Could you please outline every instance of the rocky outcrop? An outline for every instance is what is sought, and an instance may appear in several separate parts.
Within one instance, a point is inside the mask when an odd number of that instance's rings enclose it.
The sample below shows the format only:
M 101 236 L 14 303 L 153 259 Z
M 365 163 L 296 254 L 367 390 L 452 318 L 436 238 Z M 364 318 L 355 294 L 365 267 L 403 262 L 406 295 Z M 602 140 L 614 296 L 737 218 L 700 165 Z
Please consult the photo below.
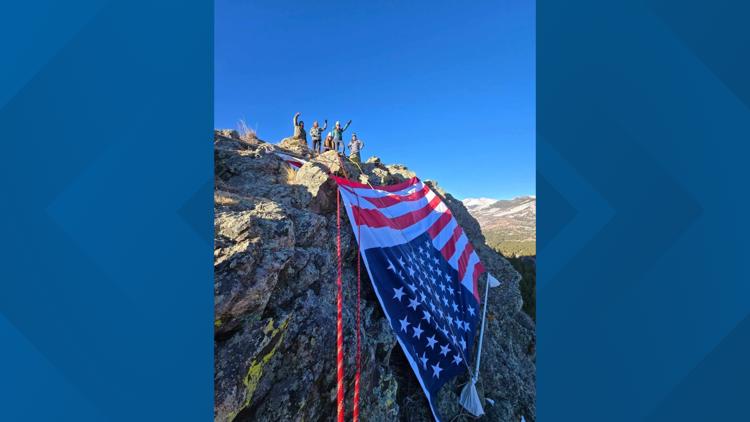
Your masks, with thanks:
M 303 158 L 310 158 L 310 151 L 308 147 L 307 142 L 303 139 L 292 137 L 288 137 L 279 142 L 278 145 L 281 148 L 287 151 L 297 155 Z
M 272 146 L 257 140 L 245 141 L 228 133 L 215 133 L 215 421 L 330 421 L 336 414 L 335 348 L 336 202 L 335 186 L 328 176 L 331 172 L 374 185 L 398 183 L 415 175 L 403 166 L 382 164 L 377 158 L 357 166 L 340 161 L 334 151 L 312 158 L 296 172 L 291 172 L 287 164 L 272 153 Z M 486 246 L 476 221 L 468 213 L 462 204 L 430 181 L 461 224 L 488 270 L 506 282 L 491 293 L 479 391 L 496 401 L 494 407 L 485 403 L 486 420 L 519 421 L 522 415 L 530 422 L 535 420 L 535 326 L 521 310 L 518 275 L 504 259 Z M 432 421 L 427 402 L 380 308 L 365 272 L 362 281 L 362 345 L 361 416 L 363 421 Z M 342 221 L 345 289 L 344 320 L 347 357 L 347 410 L 351 411 L 354 359 L 354 321 L 356 250 L 348 221 Z M 467 420 L 457 402 L 460 386 L 467 381 L 465 376 L 453 380 L 441 389 L 441 410 L 446 420 Z M 306 146 L 286 140 L 277 146 L 289 152 L 310 157 Z

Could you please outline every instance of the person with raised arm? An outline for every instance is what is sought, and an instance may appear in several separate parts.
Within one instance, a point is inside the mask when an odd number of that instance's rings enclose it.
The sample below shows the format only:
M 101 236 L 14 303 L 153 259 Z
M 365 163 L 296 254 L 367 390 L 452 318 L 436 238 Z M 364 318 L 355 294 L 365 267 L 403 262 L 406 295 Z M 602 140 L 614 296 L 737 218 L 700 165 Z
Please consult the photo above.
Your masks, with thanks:
M 326 130 L 327 126 L 327 119 L 326 119 L 322 128 L 318 124 L 317 120 L 313 122 L 313 125 L 309 132 L 312 140 L 313 146 L 313 151 L 320 153 L 322 145 L 321 144 L 321 134 Z
M 341 150 L 340 154 L 345 154 L 345 145 L 343 141 L 343 137 L 342 136 L 344 131 L 349 127 L 352 122 L 351 118 L 342 129 L 339 121 L 336 121 L 335 126 L 332 131 L 335 145 L 335 149 L 338 153 L 340 146 Z
M 293 138 L 304 140 L 306 143 L 306 133 L 304 127 L 304 122 L 298 119 L 301 113 L 297 112 L 293 118 L 294 132 Z

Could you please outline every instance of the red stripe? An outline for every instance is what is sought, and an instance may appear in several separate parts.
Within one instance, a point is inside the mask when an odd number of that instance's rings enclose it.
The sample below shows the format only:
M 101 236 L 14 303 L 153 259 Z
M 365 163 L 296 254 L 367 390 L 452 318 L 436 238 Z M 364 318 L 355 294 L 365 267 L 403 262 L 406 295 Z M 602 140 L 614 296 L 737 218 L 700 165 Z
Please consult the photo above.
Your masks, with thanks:
M 443 247 L 441 250 L 441 253 L 448 262 L 455 252 L 455 247 L 458 240 L 463 232 L 463 231 L 458 224 L 454 229 L 451 237 Z
M 368 201 L 379 208 L 385 208 L 402 202 L 411 201 L 415 201 L 425 197 L 430 190 L 428 186 L 424 185 L 423 189 L 414 192 L 408 195 L 398 195 L 392 194 L 382 197 L 367 197 L 363 196 L 362 198 Z
M 468 264 L 469 259 L 472 252 L 473 252 L 473 248 L 469 240 L 467 242 L 461 255 L 458 260 L 459 280 L 463 280 Z
M 429 203 L 422 208 L 393 218 L 388 217 L 378 210 L 372 209 L 363 209 L 357 206 L 352 206 L 352 210 L 355 218 L 356 225 L 365 225 L 372 228 L 388 227 L 399 230 L 406 228 L 420 221 L 431 213 L 441 202 L 439 197 L 435 196 Z
M 442 231 L 445 226 L 447 226 L 452 219 L 452 215 L 449 210 L 446 210 L 433 224 L 427 231 L 429 235 L 432 239 L 436 238 L 441 231 Z
M 481 262 L 477 262 L 474 267 L 473 280 L 473 290 L 474 296 L 479 304 L 479 296 L 478 279 L 481 274 L 485 272 L 485 268 Z
M 288 162 L 289 164 L 299 168 L 300 167 L 302 166 L 302 163 L 295 161 L 290 160 L 286 160 L 287 164 Z
M 335 180 L 337 184 L 354 188 L 371 189 L 380 190 L 389 192 L 393 192 L 405 189 L 418 183 L 419 180 L 416 176 L 404 182 L 398 184 L 392 185 L 386 185 L 374 186 L 372 187 L 369 185 L 356 182 L 332 175 L 330 176 Z

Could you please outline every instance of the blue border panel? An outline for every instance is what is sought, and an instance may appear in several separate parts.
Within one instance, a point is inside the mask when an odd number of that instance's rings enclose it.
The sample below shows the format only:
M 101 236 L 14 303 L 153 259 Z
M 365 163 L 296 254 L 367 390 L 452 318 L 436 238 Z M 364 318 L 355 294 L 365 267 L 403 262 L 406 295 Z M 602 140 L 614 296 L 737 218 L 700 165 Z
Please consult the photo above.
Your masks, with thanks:
M 750 205 L 746 197 L 750 131 L 750 32 L 747 23 L 750 7 L 745 1 L 560 1 L 540 0 L 538 6 L 538 238 L 538 420 L 543 421 L 668 421 L 747 420 L 747 381 L 750 377 L 750 275 L 747 264 Z
M 0 13 L 0 69 L 0 122 L 2 146 L 0 161 L 2 258 L 0 277 L 0 421 L 62 421 L 210 420 L 213 416 L 212 159 L 213 2 L 88 0 L 77 2 L 41 1 L 17 2 Z

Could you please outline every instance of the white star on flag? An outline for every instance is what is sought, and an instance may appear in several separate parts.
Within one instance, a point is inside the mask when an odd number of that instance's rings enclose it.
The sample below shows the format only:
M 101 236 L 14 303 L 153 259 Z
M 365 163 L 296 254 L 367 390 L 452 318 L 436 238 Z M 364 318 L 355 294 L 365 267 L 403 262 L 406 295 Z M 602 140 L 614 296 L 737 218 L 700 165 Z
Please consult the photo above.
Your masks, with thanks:
M 454 364 L 459 365 L 461 363 L 462 359 L 459 355 L 460 354 L 455 354 L 453 360 Z
M 429 342 L 428 343 L 427 347 L 429 347 L 434 350 L 434 346 L 437 342 L 434 335 L 430 337 L 428 337 L 425 339 Z
M 449 345 L 446 344 L 446 345 L 443 346 L 442 344 L 440 347 L 441 349 L 440 354 L 446 357 L 450 350 Z
M 414 298 L 415 299 L 409 298 L 409 303 L 408 307 L 410 307 L 414 310 L 416 311 L 416 309 L 419 305 L 419 301 Z
M 393 298 L 396 299 L 396 297 L 399 301 L 400 302 L 403 295 L 404 295 L 403 288 L 404 287 L 401 287 L 397 289 L 393 289 L 395 293 Z
M 418 339 L 419 339 L 424 330 L 422 329 L 421 328 L 421 322 L 418 327 L 413 327 L 414 332 L 413 337 L 415 337 Z
M 403 320 L 399 320 L 401 324 L 401 327 L 402 331 L 407 332 L 407 327 L 411 324 L 408 322 L 408 318 L 406 315 Z
M 439 378 L 439 373 L 443 370 L 439 365 L 439 361 L 437 365 L 431 365 L 431 366 L 433 369 L 433 375 L 435 378 Z

